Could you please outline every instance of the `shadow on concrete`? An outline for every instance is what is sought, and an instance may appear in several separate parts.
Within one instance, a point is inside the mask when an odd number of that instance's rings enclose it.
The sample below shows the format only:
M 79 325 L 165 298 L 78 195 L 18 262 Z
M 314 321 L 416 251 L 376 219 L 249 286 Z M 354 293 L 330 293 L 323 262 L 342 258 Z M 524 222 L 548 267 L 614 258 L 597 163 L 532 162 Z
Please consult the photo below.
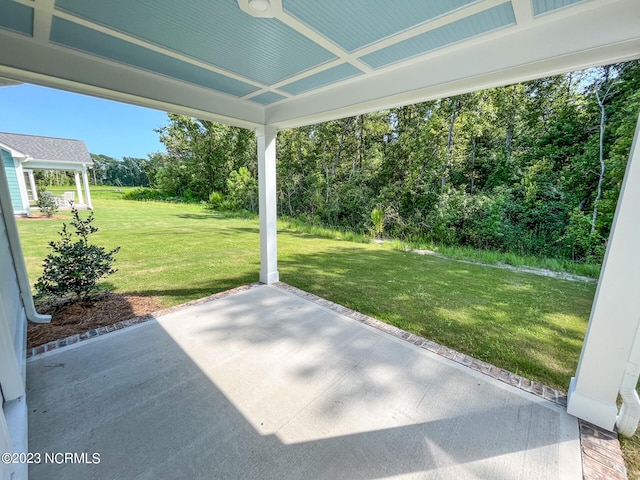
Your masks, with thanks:
M 576 443 L 577 426 L 559 409 L 455 366 L 418 349 L 273 287 L 262 286 L 219 300 L 180 311 L 154 321 L 34 358 L 28 363 L 29 451 L 100 453 L 100 464 L 31 464 L 30 479 L 158 479 L 168 478 L 237 479 L 279 479 L 488 478 L 498 480 L 520 478 L 560 478 L 567 461 L 562 445 Z

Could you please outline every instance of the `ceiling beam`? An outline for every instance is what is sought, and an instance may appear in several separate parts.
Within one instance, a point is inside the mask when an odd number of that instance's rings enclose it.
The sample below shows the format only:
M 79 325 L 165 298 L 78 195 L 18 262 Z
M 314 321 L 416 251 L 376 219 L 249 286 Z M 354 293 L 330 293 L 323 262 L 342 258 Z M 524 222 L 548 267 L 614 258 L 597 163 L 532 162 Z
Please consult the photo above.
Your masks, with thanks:
M 264 123 L 264 107 L 252 102 L 241 102 L 237 98 L 168 77 L 137 69 L 53 45 L 46 45 L 24 40 L 23 36 L 0 31 L 0 77 L 46 86 L 175 113 L 183 114 L 246 128 L 253 128 Z
M 453 80 L 442 74 L 448 68 L 447 59 L 443 56 L 425 65 L 418 65 L 404 70 L 408 78 L 422 78 L 431 77 L 431 83 L 420 87 L 417 82 L 407 81 L 408 86 L 416 85 L 416 88 L 409 88 L 403 92 L 376 98 L 367 98 L 365 91 L 376 91 L 380 86 L 394 80 L 399 81 L 402 76 L 391 79 L 387 76 L 372 77 L 363 82 L 353 83 L 346 85 L 338 90 L 310 96 L 284 108 L 277 105 L 267 107 L 266 122 L 280 129 L 287 129 L 385 109 L 477 91 L 560 74 L 606 64 L 631 60 L 640 57 L 640 38 L 615 44 L 600 47 L 574 54 L 522 64 L 484 73 L 480 72 Z M 473 53 L 460 60 L 466 62 L 473 62 Z M 348 103 L 331 97 L 350 98 Z
M 32 4 L 34 7 L 33 36 L 35 41 L 42 43 L 46 43 L 49 41 L 54 8 L 55 0 L 37 0 Z

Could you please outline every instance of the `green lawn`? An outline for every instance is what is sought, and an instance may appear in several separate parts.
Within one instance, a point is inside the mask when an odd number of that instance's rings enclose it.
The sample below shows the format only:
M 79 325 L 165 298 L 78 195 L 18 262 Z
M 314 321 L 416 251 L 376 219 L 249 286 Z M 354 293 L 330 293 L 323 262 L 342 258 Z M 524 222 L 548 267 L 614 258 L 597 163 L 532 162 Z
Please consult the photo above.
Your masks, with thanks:
M 284 222 L 278 236 L 280 278 L 285 282 L 524 376 L 565 391 L 576 367 L 595 289 L 595 284 L 571 282 L 420 255 L 393 249 L 391 244 L 382 245 L 333 239 L 300 232 Z M 127 201 L 113 188 L 92 188 L 95 211 L 95 225 L 102 229 L 94 237 L 95 242 L 109 248 L 122 246 L 115 266 L 120 270 L 107 281 L 112 290 L 154 296 L 163 306 L 170 306 L 258 280 L 259 264 L 258 219 L 230 218 L 208 211 L 202 205 Z M 41 261 L 47 253 L 47 242 L 56 238 L 62 220 L 22 220 L 18 222 L 31 282 L 41 274 Z
M 101 230 L 92 237 L 93 242 L 108 248 L 122 246 L 114 266 L 119 270 L 106 281 L 112 291 L 136 293 L 155 297 L 163 306 L 171 306 L 244 284 L 258 281 L 259 261 L 258 223 L 254 220 L 227 219 L 205 210 L 201 205 L 127 201 L 113 188 L 92 188 L 95 219 L 94 224 Z M 42 273 L 41 262 L 48 252 L 46 243 L 57 238 L 63 220 L 19 220 L 18 225 L 31 283 Z M 69 218 L 70 212 L 57 212 Z

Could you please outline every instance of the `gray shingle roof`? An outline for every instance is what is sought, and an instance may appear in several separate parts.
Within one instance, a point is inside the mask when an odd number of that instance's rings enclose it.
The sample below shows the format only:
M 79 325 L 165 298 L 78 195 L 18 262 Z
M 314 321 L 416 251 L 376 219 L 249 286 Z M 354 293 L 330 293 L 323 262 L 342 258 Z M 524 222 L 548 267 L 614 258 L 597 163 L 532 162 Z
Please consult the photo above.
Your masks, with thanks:
M 92 165 L 93 161 L 86 146 L 83 141 L 79 140 L 18 134 L 0 132 L 0 142 L 35 159 L 57 161 L 74 162 Z

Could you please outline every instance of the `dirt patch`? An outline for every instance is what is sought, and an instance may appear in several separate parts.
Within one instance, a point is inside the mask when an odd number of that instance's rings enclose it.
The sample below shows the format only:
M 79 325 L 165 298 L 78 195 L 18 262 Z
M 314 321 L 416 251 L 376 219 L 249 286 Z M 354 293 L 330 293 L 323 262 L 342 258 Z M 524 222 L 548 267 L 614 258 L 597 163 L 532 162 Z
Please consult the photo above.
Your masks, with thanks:
M 596 283 L 597 280 L 589 277 L 563 272 L 557 272 L 545 269 L 532 267 L 520 267 L 504 264 L 490 264 L 468 260 L 456 259 L 448 257 L 430 250 L 411 250 L 411 252 L 421 255 L 429 255 L 444 259 L 458 262 L 478 265 L 486 267 L 506 269 L 516 272 L 526 273 L 578 282 Z
M 51 323 L 45 324 L 36 324 L 29 322 L 27 334 L 27 348 L 33 348 L 46 343 L 86 332 L 90 330 L 154 312 L 163 308 L 154 298 L 141 296 L 113 293 L 108 293 L 92 303 L 80 304 L 73 304 L 57 301 L 51 301 L 39 304 L 36 309 L 39 313 L 52 315 Z

